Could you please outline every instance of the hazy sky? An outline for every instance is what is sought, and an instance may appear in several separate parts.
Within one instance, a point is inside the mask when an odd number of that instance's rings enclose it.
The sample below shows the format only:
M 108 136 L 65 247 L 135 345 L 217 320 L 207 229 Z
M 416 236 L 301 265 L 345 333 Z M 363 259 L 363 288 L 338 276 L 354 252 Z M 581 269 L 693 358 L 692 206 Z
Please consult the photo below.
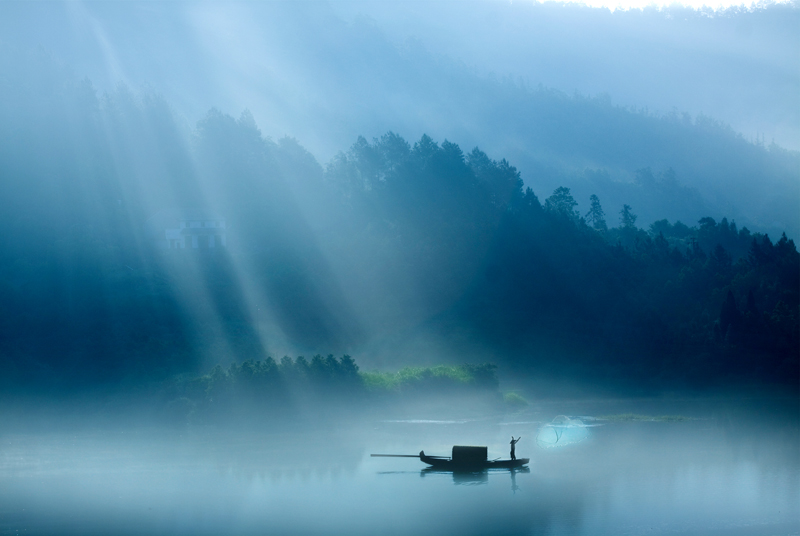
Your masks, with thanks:
M 656 6 L 660 7 L 681 6 L 690 7 L 696 9 L 707 9 L 715 10 L 724 9 L 732 7 L 741 7 L 749 9 L 755 9 L 766 6 L 776 4 L 792 4 L 790 0 L 747 2 L 741 2 L 734 0 L 694 0 L 681 2 L 677 2 L 645 0 L 599 0 L 577 1 L 564 0 L 560 3 L 570 3 L 584 5 L 596 8 L 605 8 L 613 10 L 641 9 Z
M 565 95 L 599 96 L 606 103 L 659 116 L 670 114 L 690 121 L 702 115 L 728 124 L 746 139 L 800 150 L 800 10 L 793 4 L 773 4 L 768 7 L 694 10 L 680 5 L 614 11 L 577 4 L 485 1 L 389 2 L 340 0 L 297 2 L 25 2 L 0 4 L 0 54 L 9 66 L 22 61 L 30 51 L 41 49 L 74 73 L 76 80 L 87 76 L 101 97 L 123 83 L 135 91 L 162 94 L 189 134 L 212 107 L 235 117 L 248 108 L 262 133 L 270 138 L 295 137 L 323 166 L 362 135 L 368 140 L 392 131 L 412 141 L 427 133 L 436 141 L 451 140 L 466 150 L 478 146 L 495 159 L 506 158 L 521 171 L 524 182 L 545 197 L 558 185 L 572 186 L 583 204 L 591 193 L 602 194 L 609 204 L 634 203 L 646 223 L 664 217 L 692 222 L 704 215 L 733 218 L 756 229 L 791 230 L 790 217 L 774 208 L 772 199 L 786 198 L 787 184 L 796 189 L 797 173 L 782 174 L 779 187 L 762 177 L 758 186 L 751 171 L 716 178 L 699 167 L 682 170 L 678 157 L 662 150 L 660 158 L 643 157 L 622 141 L 618 149 L 632 159 L 624 165 L 585 154 L 556 154 L 548 139 L 538 139 L 526 125 L 536 124 L 542 136 L 574 136 L 565 125 L 581 120 L 580 106 L 567 103 L 559 118 L 520 118 L 522 108 L 561 106 L 534 93 L 542 86 Z M 585 169 L 606 169 L 615 181 L 632 181 L 637 168 L 651 166 L 656 174 L 673 167 L 681 184 L 697 188 L 709 204 L 688 214 L 662 206 L 651 211 L 629 193 L 588 192 L 578 186 Z M 605 139 L 623 138 L 628 135 L 607 123 L 594 125 Z M 543 176 L 540 164 L 566 169 L 564 176 Z
M 418 43 L 432 54 L 451 58 L 482 75 L 509 76 L 571 93 L 576 92 L 586 95 L 608 94 L 614 104 L 648 110 L 662 114 L 675 111 L 709 115 L 728 123 L 748 139 L 762 138 L 793 149 L 800 149 L 800 55 L 799 10 L 794 6 L 774 4 L 768 9 L 693 10 L 674 3 L 667 7 L 612 12 L 607 9 L 592 9 L 574 4 L 521 2 L 477 2 L 391 3 L 345 0 L 332 4 L 345 21 L 367 16 L 390 40 L 400 46 Z
M 277 3 L 137 2 L 4 3 L 0 20 L 0 43 L 23 50 L 42 46 L 81 76 L 88 76 L 102 92 L 122 81 L 135 89 L 150 88 L 164 95 L 192 124 L 213 105 L 235 115 L 248 107 L 267 136 L 294 135 L 323 162 L 359 135 L 372 137 L 394 129 L 413 139 L 424 132 L 445 137 L 459 128 L 437 102 L 437 109 L 421 109 L 415 90 L 434 92 L 447 76 L 508 77 L 566 92 L 590 95 L 607 94 L 615 104 L 664 113 L 674 111 L 709 115 L 730 124 L 748 139 L 773 140 L 787 148 L 800 149 L 800 34 L 797 30 L 800 10 L 785 4 L 766 9 L 694 10 L 675 5 L 659 10 L 654 8 L 612 11 L 560 3 L 447 1 L 397 3 L 342 0 L 334 2 Z

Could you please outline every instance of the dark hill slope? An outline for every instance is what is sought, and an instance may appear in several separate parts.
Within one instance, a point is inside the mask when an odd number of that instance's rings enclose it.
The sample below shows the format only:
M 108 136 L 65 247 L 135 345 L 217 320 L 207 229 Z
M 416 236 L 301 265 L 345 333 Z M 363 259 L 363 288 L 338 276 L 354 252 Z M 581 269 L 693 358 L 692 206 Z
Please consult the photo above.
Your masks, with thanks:
M 646 231 L 636 226 L 636 206 L 619 228 L 603 191 L 595 191 L 608 211 L 605 231 L 598 218 L 583 222 L 569 190 L 523 189 L 523 177 L 506 160 L 494 161 L 477 148 L 465 155 L 458 145 L 424 136 L 412 145 L 393 133 L 371 143 L 362 139 L 323 169 L 294 139 L 265 139 L 248 112 L 237 120 L 212 109 L 192 132 L 177 122 L 168 103 L 153 94 L 135 95 L 123 87 L 99 98 L 88 80 L 79 81 L 45 54 L 36 53 L 5 71 L 0 111 L 0 209 L 9 226 L 0 239 L 0 349 L 5 386 L 59 386 L 64 388 L 153 379 L 231 359 L 249 359 L 267 355 L 349 351 L 361 359 L 414 361 L 494 357 L 517 369 L 547 368 L 560 374 L 668 381 L 684 378 L 706 383 L 731 376 L 773 382 L 796 378 L 798 347 L 798 255 L 792 240 L 745 231 L 714 214 L 695 228 L 661 221 Z M 164 210 L 188 208 L 227 218 L 230 246 L 211 255 L 157 249 L 165 228 L 150 225 Z M 563 110 L 548 128 L 557 129 L 570 116 L 578 126 L 584 114 L 567 114 L 564 110 L 607 110 L 609 123 L 663 127 L 676 140 L 704 136 L 702 125 L 683 125 L 549 92 L 531 93 L 512 86 L 510 92 L 553 103 L 535 113 Z M 707 140 L 766 162 L 791 163 L 795 155 L 751 145 L 712 127 Z M 610 144 L 590 153 L 628 166 L 635 158 Z M 413 354 L 415 342 L 428 344 L 429 355 Z M 794 190 L 772 190 L 789 198 Z

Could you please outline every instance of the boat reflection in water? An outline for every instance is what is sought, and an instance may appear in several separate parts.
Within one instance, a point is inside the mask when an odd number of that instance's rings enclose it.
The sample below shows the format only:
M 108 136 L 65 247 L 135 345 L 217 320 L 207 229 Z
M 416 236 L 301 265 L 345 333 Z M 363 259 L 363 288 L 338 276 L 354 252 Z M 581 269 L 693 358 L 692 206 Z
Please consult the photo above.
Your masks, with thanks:
M 439 475 L 443 474 L 452 475 L 454 485 L 484 485 L 488 483 L 490 474 L 495 478 L 499 478 L 504 474 L 509 474 L 511 479 L 511 488 L 512 492 L 520 491 L 516 481 L 516 474 L 521 473 L 530 473 L 529 467 L 523 467 L 504 469 L 486 469 L 471 471 L 452 470 L 440 469 L 433 467 L 428 467 L 420 471 L 420 476 L 423 478 L 430 475 Z

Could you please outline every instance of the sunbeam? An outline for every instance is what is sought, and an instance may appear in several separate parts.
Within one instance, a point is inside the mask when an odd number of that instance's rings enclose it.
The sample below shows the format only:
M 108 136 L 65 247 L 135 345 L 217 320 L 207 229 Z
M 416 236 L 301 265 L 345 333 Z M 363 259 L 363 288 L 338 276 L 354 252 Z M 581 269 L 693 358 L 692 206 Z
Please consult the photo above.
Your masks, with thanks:
M 604 0 L 552 2 L 482 0 L 398 1 L 344 0 L 293 2 L 137 0 L 122 2 L 0 2 L 0 306 L 0 534 L 444 535 L 800 534 L 800 257 L 794 239 L 800 231 L 800 31 L 797 2 L 688 4 Z

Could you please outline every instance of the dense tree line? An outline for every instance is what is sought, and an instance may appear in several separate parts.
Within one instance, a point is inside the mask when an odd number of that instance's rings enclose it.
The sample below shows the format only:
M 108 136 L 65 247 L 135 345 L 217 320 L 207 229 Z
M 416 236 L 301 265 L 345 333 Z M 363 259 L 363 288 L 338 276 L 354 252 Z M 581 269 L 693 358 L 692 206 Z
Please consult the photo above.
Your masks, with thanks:
M 99 97 L 88 81 L 77 81 L 46 57 L 32 56 L 25 74 L 10 70 L 0 103 L 0 209 L 8 226 L 0 238 L 0 377 L 4 389 L 81 389 L 98 384 L 145 381 L 201 371 L 205 363 L 230 360 L 262 362 L 279 346 L 313 354 L 328 348 L 357 355 L 381 341 L 397 349 L 390 362 L 491 359 L 511 369 L 664 384 L 707 384 L 733 377 L 765 382 L 796 382 L 798 371 L 798 255 L 794 242 L 785 235 L 776 240 L 723 219 L 702 218 L 695 224 L 659 220 L 642 229 L 635 206 L 603 207 L 603 190 L 594 191 L 584 213 L 566 185 L 541 200 L 510 163 L 423 136 L 412 144 L 392 132 L 370 142 L 362 138 L 323 167 L 294 139 L 265 139 L 247 111 L 237 119 L 212 109 L 191 132 L 180 124 L 162 98 L 133 94 L 123 86 Z M 166 254 L 155 245 L 162 228 L 150 226 L 153 216 L 176 206 L 219 212 L 229 220 L 230 248 L 213 253 Z M 415 338 L 437 338 L 442 357 L 404 343 Z M 644 183 L 653 174 L 642 169 Z
M 153 217 L 166 210 L 177 208 L 227 216 L 239 243 L 257 246 L 247 262 L 259 266 L 258 289 L 284 310 L 278 316 L 287 331 L 297 330 L 309 316 L 319 339 L 332 340 L 337 327 L 325 326 L 324 290 L 306 284 L 305 267 L 318 262 L 304 245 L 310 236 L 287 201 L 286 173 L 297 183 L 307 176 L 321 178 L 322 168 L 292 139 L 275 142 L 263 138 L 247 112 L 238 120 L 212 110 L 198 126 L 196 138 L 179 123 L 166 101 L 153 94 L 135 95 L 124 86 L 100 96 L 87 80 L 78 80 L 42 52 L 29 55 L 27 72 L 9 71 L 0 110 L 0 208 L 7 226 L 0 240 L 0 381 L 5 389 L 82 389 L 90 385 L 157 378 L 197 369 L 206 357 L 218 360 L 220 355 L 260 355 L 261 348 L 239 275 L 230 255 L 165 256 L 155 242 L 164 237 L 164 225 L 152 225 Z M 232 178 L 215 190 L 206 181 L 213 174 Z M 303 334 L 314 342 L 311 329 Z M 218 194 L 212 209 L 208 200 Z
M 443 330 L 466 323 L 479 341 L 508 352 L 508 362 L 519 368 L 542 369 L 586 376 L 626 377 L 647 382 L 700 382 L 757 376 L 763 380 L 795 383 L 798 375 L 798 290 L 800 262 L 794 242 L 783 235 L 777 242 L 722 219 L 702 218 L 695 227 L 659 220 L 647 230 L 637 227 L 633 209 L 625 204 L 619 211 L 619 225 L 610 228 L 598 196 L 592 195 L 590 211 L 582 217 L 568 188 L 559 187 L 542 204 L 530 189 L 523 190 L 518 172 L 505 161 L 494 162 L 477 149 L 465 156 L 453 143 L 436 144 L 425 136 L 412 147 L 390 133 L 371 144 L 362 139 L 328 166 L 326 178 L 339 189 L 343 205 L 372 207 L 373 211 L 353 209 L 352 214 L 376 235 L 376 244 L 391 238 L 405 257 L 414 258 L 420 279 L 457 287 L 452 291 L 460 296 L 438 317 Z M 371 225 L 383 217 L 395 222 L 392 227 Z M 370 251 L 376 246 L 366 241 L 361 244 Z M 440 247 L 420 247 L 430 240 Z
M 346 354 L 337 359 L 331 354 L 325 357 L 318 354 L 309 359 L 299 355 L 295 360 L 288 356 L 276 360 L 268 356 L 262 360 L 247 360 L 240 363 L 235 362 L 224 368 L 219 364 L 206 374 L 195 376 L 179 376 L 163 384 L 160 394 L 163 403 L 161 411 L 165 417 L 184 422 L 187 418 L 195 422 L 224 421 L 236 415 L 270 417 L 291 414 L 295 411 L 323 411 L 332 404 L 343 403 L 352 409 L 367 402 L 395 400 L 399 397 L 467 393 L 497 395 L 499 385 L 494 364 L 423 367 L 406 367 L 396 372 L 362 372 L 352 357 Z

